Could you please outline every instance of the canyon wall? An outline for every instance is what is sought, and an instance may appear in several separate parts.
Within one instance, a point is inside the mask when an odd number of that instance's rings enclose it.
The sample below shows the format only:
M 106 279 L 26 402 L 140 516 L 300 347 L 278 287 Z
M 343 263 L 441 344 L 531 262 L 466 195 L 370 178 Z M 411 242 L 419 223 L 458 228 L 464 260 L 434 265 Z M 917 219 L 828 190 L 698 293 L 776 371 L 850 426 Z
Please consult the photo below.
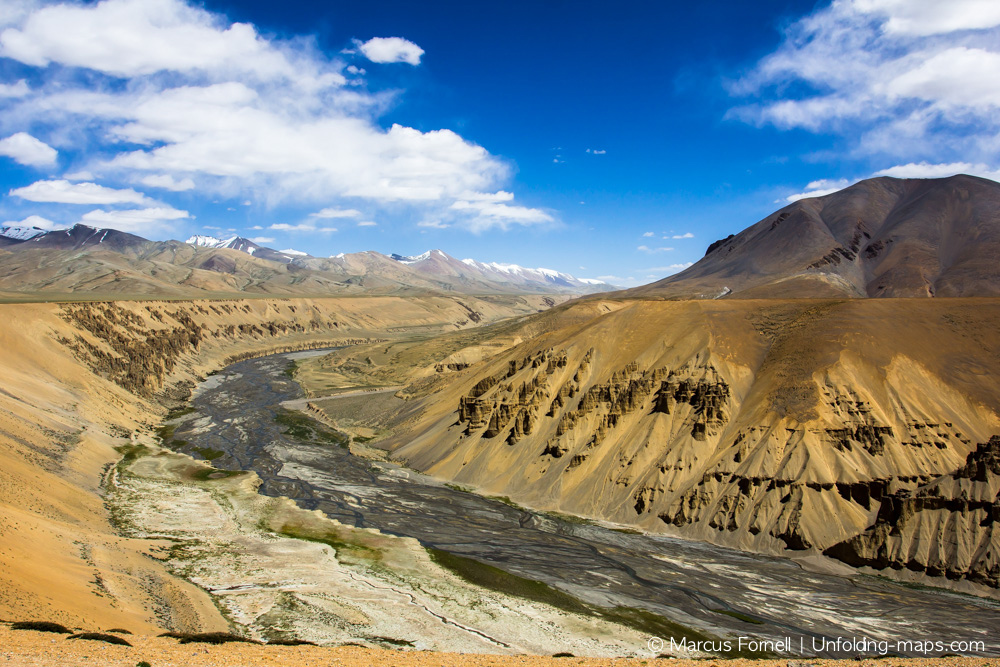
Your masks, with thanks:
M 484 362 L 460 369 L 440 369 L 449 378 L 426 389 L 421 411 L 401 433 L 381 444 L 414 467 L 538 508 L 567 512 L 760 552 L 827 556 L 853 566 L 869 566 L 885 573 L 997 587 L 1000 582 L 1000 539 L 993 529 L 1000 512 L 997 458 L 1000 400 L 1000 301 L 987 299 L 917 301 L 892 299 L 880 301 L 590 301 L 558 308 L 533 319 L 549 323 L 544 333 Z

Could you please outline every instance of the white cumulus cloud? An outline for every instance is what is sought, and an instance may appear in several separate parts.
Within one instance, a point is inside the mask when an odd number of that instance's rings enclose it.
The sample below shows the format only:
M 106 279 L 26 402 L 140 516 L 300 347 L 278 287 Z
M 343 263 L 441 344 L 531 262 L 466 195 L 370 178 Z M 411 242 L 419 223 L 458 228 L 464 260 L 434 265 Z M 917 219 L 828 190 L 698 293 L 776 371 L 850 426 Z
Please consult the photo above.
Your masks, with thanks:
M 398 37 L 376 37 L 358 45 L 358 47 L 362 54 L 371 61 L 377 63 L 394 63 L 401 62 L 416 66 L 420 64 L 420 60 L 425 51 L 411 41 Z
M 945 2 L 938 0 L 855 0 L 854 4 L 859 11 L 886 16 L 885 32 L 924 36 L 964 30 L 989 28 L 1000 25 L 1000 4 L 992 0 L 949 0 Z
M 525 226 L 531 226 L 555 222 L 553 217 L 547 213 L 539 209 L 507 204 L 488 197 L 483 199 L 461 199 L 455 202 L 450 206 L 452 211 L 468 214 L 459 218 L 458 222 L 476 233 L 493 228 L 507 229 L 514 225 Z
M 1000 146 L 1000 3 L 992 0 L 835 0 L 787 27 L 781 47 L 761 60 L 750 73 L 730 85 L 731 94 L 746 101 L 731 110 L 728 116 L 756 124 L 846 135 L 853 143 L 853 152 L 914 161 L 992 160 Z
M 14 98 L 23 97 L 29 94 L 30 89 L 26 81 L 22 79 L 12 84 L 0 83 L 0 98 Z
M 19 132 L 0 140 L 0 155 L 7 156 L 24 165 L 40 167 L 54 164 L 57 160 L 58 152 L 47 144 L 24 132 Z
M 785 197 L 785 201 L 790 203 L 807 198 L 824 196 L 841 190 L 849 186 L 852 183 L 846 179 L 822 179 L 808 183 L 806 187 L 805 191 L 789 195 Z
M 323 219 L 346 218 L 354 218 L 359 217 L 362 215 L 360 211 L 353 209 L 339 209 L 332 207 L 328 207 L 314 213 L 310 214 L 310 217 Z
M 898 165 L 878 171 L 873 176 L 887 176 L 899 178 L 940 178 L 960 174 L 965 174 L 983 177 L 996 181 L 1000 181 L 1000 169 L 992 168 L 985 164 L 975 164 L 962 162 L 933 164 L 926 162 Z
M 310 222 L 305 222 L 297 224 L 281 223 L 272 224 L 267 228 L 275 231 L 298 232 L 336 232 L 339 230 L 334 227 L 319 227 Z
M 7 221 L 0 224 L 0 227 L 36 227 L 40 229 L 49 230 L 56 228 L 57 224 L 46 218 L 36 215 L 30 215 L 20 221 Z
M 83 215 L 81 220 L 83 224 L 94 227 L 110 228 L 132 233 L 146 233 L 168 229 L 170 222 L 190 218 L 189 212 L 168 207 L 153 207 L 142 209 L 112 210 L 95 209 Z
M 155 201 L 132 189 L 115 189 L 88 182 L 73 183 L 67 180 L 43 180 L 10 191 L 11 195 L 33 202 L 56 203 L 90 205 L 129 204 L 152 205 Z
M 193 180 L 189 178 L 185 178 L 178 180 L 169 174 L 154 174 L 143 177 L 141 181 L 143 184 L 151 187 L 155 187 L 177 192 L 191 190 L 195 188 L 195 184 Z
M 295 50 L 278 45 L 258 35 L 254 27 L 244 23 L 227 24 L 220 16 L 176 0 L 104 0 L 93 5 L 56 4 L 36 9 L 17 27 L 11 27 L 0 33 L 0 55 L 37 67 L 44 67 L 52 63 L 95 70 L 121 77 L 132 77 L 164 72 L 194 73 L 217 78 L 250 76 L 261 80 L 286 79 L 308 88 L 345 81 L 338 71 L 318 68 L 313 60 L 300 58 Z

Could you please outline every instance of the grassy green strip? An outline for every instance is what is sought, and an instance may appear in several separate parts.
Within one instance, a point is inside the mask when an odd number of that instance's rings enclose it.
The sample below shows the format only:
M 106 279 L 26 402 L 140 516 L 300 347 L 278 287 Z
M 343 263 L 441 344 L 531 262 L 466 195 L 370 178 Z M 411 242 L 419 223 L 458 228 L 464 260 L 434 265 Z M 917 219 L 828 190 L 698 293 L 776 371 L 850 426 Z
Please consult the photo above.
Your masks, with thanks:
M 210 448 L 194 448 L 195 453 L 196 452 L 205 460 L 211 461 L 217 458 L 219 458 L 225 454 L 223 451 Z
M 275 422 L 284 427 L 283 434 L 296 439 L 309 442 L 318 442 L 326 444 L 331 444 L 347 449 L 349 442 L 348 438 L 324 426 L 319 422 L 301 413 L 282 409 L 275 416 Z
M 674 639 L 679 642 L 683 639 L 693 642 L 721 642 L 721 640 L 643 609 L 622 606 L 611 608 L 603 608 L 585 603 L 544 583 L 527 579 L 485 563 L 437 549 L 427 548 L 430 556 L 434 562 L 475 586 L 549 605 L 570 613 L 601 619 L 629 627 L 649 636 Z M 729 657 L 760 658 L 772 657 L 767 654 L 732 651 L 722 655 Z
M 728 616 L 750 624 L 762 625 L 765 623 L 757 618 L 737 611 L 729 610 L 710 610 L 716 613 Z
M 299 525 L 285 524 L 276 532 L 287 537 L 328 545 L 336 551 L 339 557 L 347 556 L 370 561 L 378 561 L 382 559 L 382 552 L 378 549 L 363 544 L 346 541 L 339 534 L 329 531 L 316 531 Z

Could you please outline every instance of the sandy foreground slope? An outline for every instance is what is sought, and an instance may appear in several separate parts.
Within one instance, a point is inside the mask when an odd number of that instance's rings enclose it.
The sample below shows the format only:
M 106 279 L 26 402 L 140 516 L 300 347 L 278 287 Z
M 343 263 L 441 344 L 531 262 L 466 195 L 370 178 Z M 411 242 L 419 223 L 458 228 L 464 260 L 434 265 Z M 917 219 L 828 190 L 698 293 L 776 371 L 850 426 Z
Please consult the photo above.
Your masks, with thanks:
M 62 635 L 27 631 L 13 631 L 0 623 L 0 663 L 17 667 L 62 667 L 66 665 L 96 664 L 111 667 L 132 667 L 144 660 L 154 667 L 281 667 L 291 665 L 298 667 L 367 667 L 373 665 L 389 665 L 397 667 L 565 667 L 569 665 L 581 667 L 639 667 L 662 662 L 648 658 L 622 659 L 593 659 L 573 657 L 503 656 L 414 651 L 383 651 L 351 647 L 326 648 L 305 646 L 291 647 L 267 647 L 242 644 L 211 646 L 200 644 L 179 644 L 173 639 L 138 636 L 123 636 L 132 647 L 117 646 L 95 641 L 64 639 Z M 672 660 L 662 663 L 683 667 L 722 665 L 733 667 L 797 667 L 848 664 L 864 667 L 922 667 L 936 665 L 947 667 L 993 667 L 1000 664 L 996 659 L 954 657 L 933 659 L 892 659 L 848 661 L 820 660 Z

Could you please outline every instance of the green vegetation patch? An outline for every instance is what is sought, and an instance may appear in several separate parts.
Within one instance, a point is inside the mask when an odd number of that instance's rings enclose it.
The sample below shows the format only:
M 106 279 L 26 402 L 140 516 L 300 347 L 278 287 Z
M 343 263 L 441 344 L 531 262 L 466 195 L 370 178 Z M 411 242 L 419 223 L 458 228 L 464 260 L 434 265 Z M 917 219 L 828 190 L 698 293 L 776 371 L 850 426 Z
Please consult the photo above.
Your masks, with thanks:
M 763 625 L 764 621 L 752 616 L 733 610 L 710 610 L 716 613 L 732 617 L 744 622 L 759 625 Z
M 283 374 L 290 379 L 294 379 L 296 374 L 299 369 L 297 361 L 292 360 L 284 370 Z
M 489 499 L 502 503 L 520 511 L 528 512 L 527 508 L 520 505 L 515 502 L 510 498 L 506 496 L 483 496 Z
M 368 561 L 381 561 L 384 556 L 380 549 L 358 542 L 350 541 L 337 532 L 319 529 L 314 529 L 298 524 L 286 523 L 276 532 L 287 537 L 328 545 L 335 550 L 339 559 L 350 559 Z
M 345 449 L 349 447 L 349 438 L 326 427 L 319 422 L 301 413 L 284 409 L 275 414 L 275 422 L 284 427 L 283 434 L 296 439 L 308 442 L 316 442 L 335 445 Z
M 171 421 L 198 411 L 195 408 L 188 406 L 186 407 L 180 408 L 169 412 L 165 417 L 165 421 Z
M 224 455 L 225 452 L 218 450 L 210 448 L 194 448 L 195 453 L 196 452 L 205 460 L 211 461 Z
M 580 516 L 553 511 L 544 511 L 542 514 L 561 521 L 565 523 L 581 525 L 597 525 L 593 520 Z
M 132 444 L 120 446 L 115 448 L 116 451 L 123 456 L 120 464 L 127 466 L 136 460 L 146 455 L 150 452 L 149 448 L 142 445 L 135 445 Z
M 476 560 L 437 549 L 427 548 L 431 558 L 437 564 L 452 572 L 471 584 L 491 590 L 549 605 L 571 613 L 589 616 L 594 616 L 594 610 L 583 602 L 544 583 L 524 578 L 488 564 L 482 563 Z
M 671 637 L 679 642 L 683 639 L 693 642 L 721 642 L 717 638 L 680 624 L 647 610 L 622 606 L 611 608 L 603 608 L 585 603 L 544 583 L 524 578 L 491 565 L 434 548 L 426 548 L 435 563 L 448 570 L 475 586 L 549 605 L 570 613 L 596 618 L 628 627 L 647 635 L 665 638 Z M 757 652 L 733 651 L 724 653 L 724 657 L 765 658 L 771 655 Z
M 156 429 L 157 436 L 165 447 L 169 442 L 173 440 L 173 437 L 176 430 L 176 425 L 171 425 L 163 424 Z
M 229 478 L 247 474 L 247 471 L 234 471 L 218 469 L 213 467 L 202 467 L 190 473 L 189 478 L 195 481 L 211 481 Z

